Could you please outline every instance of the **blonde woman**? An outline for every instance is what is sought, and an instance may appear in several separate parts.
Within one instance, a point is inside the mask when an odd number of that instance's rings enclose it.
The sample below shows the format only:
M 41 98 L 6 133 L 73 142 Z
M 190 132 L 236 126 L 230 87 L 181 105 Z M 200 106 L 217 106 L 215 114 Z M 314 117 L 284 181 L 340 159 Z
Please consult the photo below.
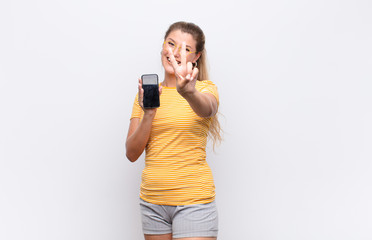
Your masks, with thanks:
M 196 24 L 184 22 L 176 22 L 170 26 L 165 35 L 161 55 L 161 60 L 165 71 L 164 80 L 159 84 L 160 98 L 160 107 L 152 109 L 143 109 L 143 94 L 142 83 L 139 79 L 138 93 L 134 102 L 126 144 L 126 154 L 128 159 L 133 162 L 146 150 L 145 165 L 142 175 L 140 198 L 143 231 L 146 240 L 169 240 L 173 239 L 186 240 L 212 240 L 217 238 L 218 228 L 218 219 L 215 201 L 215 188 L 211 171 L 206 161 L 206 152 L 207 136 L 211 137 L 215 142 L 220 140 L 220 128 L 216 115 L 218 111 L 219 100 L 217 88 L 208 78 L 208 73 L 206 63 L 205 37 L 203 32 Z

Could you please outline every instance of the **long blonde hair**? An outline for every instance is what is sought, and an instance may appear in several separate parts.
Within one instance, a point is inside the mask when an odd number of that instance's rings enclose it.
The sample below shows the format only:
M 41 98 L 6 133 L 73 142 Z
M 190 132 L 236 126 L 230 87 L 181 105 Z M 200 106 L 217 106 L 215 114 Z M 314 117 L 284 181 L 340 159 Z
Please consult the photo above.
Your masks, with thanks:
M 206 80 L 210 80 L 209 79 L 206 50 L 205 47 L 205 36 L 203 32 L 200 27 L 193 23 L 181 21 L 171 24 L 166 33 L 164 39 L 166 39 L 171 32 L 177 30 L 181 30 L 182 32 L 191 34 L 196 42 L 196 53 L 202 53 L 196 62 L 199 70 L 198 81 Z M 220 123 L 219 123 L 217 113 L 215 116 L 211 117 L 211 121 L 208 136 L 210 136 L 213 142 L 213 146 L 222 141 Z

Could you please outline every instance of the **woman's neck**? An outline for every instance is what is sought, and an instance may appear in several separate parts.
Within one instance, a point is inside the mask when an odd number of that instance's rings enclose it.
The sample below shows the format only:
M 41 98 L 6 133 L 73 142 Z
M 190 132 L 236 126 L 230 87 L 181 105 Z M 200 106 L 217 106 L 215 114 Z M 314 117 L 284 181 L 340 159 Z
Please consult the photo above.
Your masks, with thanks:
M 176 87 L 176 78 L 174 74 L 165 73 L 164 81 L 162 83 L 163 86 L 168 87 Z

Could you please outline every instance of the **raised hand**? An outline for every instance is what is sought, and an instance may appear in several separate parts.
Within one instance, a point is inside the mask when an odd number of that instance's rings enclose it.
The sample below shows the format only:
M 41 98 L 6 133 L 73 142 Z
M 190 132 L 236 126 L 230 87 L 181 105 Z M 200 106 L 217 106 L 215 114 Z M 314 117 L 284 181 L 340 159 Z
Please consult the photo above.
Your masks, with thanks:
M 168 51 L 170 55 L 170 61 L 174 70 L 176 78 L 176 83 L 177 91 L 182 95 L 186 94 L 193 93 L 196 91 L 195 86 L 199 70 L 195 66 L 193 69 L 193 66 L 191 62 L 187 62 L 186 53 L 186 43 L 184 42 L 182 43 L 181 52 L 181 64 L 179 65 L 173 53 L 173 50 L 169 47 L 168 46 Z

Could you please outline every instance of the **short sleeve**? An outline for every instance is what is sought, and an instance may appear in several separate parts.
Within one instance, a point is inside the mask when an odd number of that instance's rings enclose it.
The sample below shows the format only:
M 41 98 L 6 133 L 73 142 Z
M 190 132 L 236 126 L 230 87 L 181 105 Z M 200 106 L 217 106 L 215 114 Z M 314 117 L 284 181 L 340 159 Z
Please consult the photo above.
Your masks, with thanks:
M 137 93 L 135 98 L 134 101 L 132 111 L 131 118 L 129 119 L 136 118 L 141 118 L 143 115 L 143 111 L 140 105 L 139 106 L 138 97 L 138 93 Z
M 203 93 L 208 93 L 213 95 L 216 99 L 218 104 L 219 104 L 219 96 L 218 92 L 217 87 L 212 81 L 208 80 L 205 80 L 201 81 L 197 81 L 197 87 L 196 85 L 197 90 Z

